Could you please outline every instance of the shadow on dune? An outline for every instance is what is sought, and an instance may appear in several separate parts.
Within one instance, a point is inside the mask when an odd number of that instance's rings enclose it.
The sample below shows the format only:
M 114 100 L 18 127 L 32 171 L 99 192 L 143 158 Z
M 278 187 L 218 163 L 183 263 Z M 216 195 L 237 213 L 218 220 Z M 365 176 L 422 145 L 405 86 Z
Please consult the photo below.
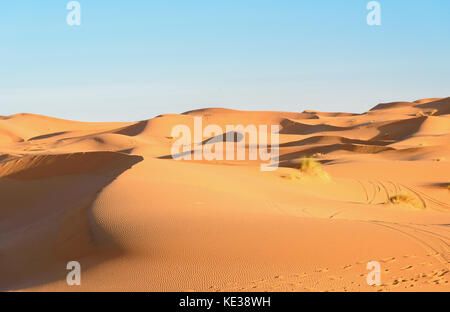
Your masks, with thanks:
M 423 123 L 423 122 L 427 120 L 427 116 L 421 116 L 423 117 L 418 117 L 396 121 L 388 122 L 383 125 L 378 126 L 379 134 L 372 138 L 371 140 L 391 140 L 396 141 L 402 139 L 408 138 L 417 133 Z
M 394 148 L 384 146 L 372 145 L 364 145 L 350 144 L 344 143 L 346 144 L 339 144 L 323 145 L 311 147 L 307 147 L 301 150 L 294 152 L 280 155 L 280 161 L 286 161 L 299 158 L 306 157 L 310 157 L 315 154 L 327 154 L 333 152 L 350 152 L 364 154 L 376 154 L 381 152 L 395 150 Z
M 140 121 L 132 125 L 124 127 L 112 133 L 119 134 L 129 136 L 136 136 L 140 134 L 145 130 L 147 126 L 149 121 L 147 120 L 143 120 L 145 121 Z
M 121 248 L 99 223 L 92 210 L 92 205 L 102 190 L 128 169 L 144 159 L 140 157 L 111 152 L 93 152 L 76 154 L 56 155 L 43 161 L 31 156 L 16 164 L 16 170 L 11 170 L 10 164 L 5 175 L 4 169 L 8 163 L 0 165 L 0 172 L 3 176 L 0 180 L 0 291 L 10 291 L 24 289 L 66 279 L 67 271 L 66 266 L 69 261 L 79 261 L 83 272 L 105 261 L 121 254 Z M 85 168 L 79 168 L 80 164 Z
M 450 191 L 450 182 L 446 182 L 448 183 L 439 183 L 427 184 L 424 186 L 438 188 L 449 189 Z
M 43 135 L 35 137 L 28 139 L 28 141 L 32 141 L 44 139 L 50 138 L 61 135 L 68 133 L 69 132 L 62 131 L 64 132 L 59 132 Z
M 346 144 L 370 145 L 379 146 L 385 146 L 393 143 L 389 141 L 379 141 L 363 140 L 351 139 L 339 136 L 314 136 L 305 139 L 293 141 L 285 143 L 278 145 L 281 147 L 286 147 L 301 146 L 315 144 L 320 144 L 324 145 L 345 143 Z
M 234 132 L 229 132 L 222 134 L 216 136 L 202 141 L 201 143 L 195 145 L 200 146 L 202 146 L 210 144 L 231 142 L 236 143 L 240 142 L 244 139 L 244 135 L 242 133 L 236 132 L 232 131 Z M 173 155 L 166 155 L 158 157 L 158 159 L 179 159 L 191 154 L 191 159 L 195 151 L 194 150 L 190 150 L 190 151 L 181 152 L 177 154 Z M 229 140 L 229 138 L 230 137 L 233 139 Z M 247 145 L 246 148 L 248 147 Z
M 11 155 L 5 154 L 1 155 L 0 156 L 0 162 L 1 162 L 8 159 L 10 156 Z
M 433 115 L 438 116 L 449 114 L 450 114 L 450 97 L 442 99 L 423 104 L 416 105 L 415 107 L 423 109 L 435 109 L 438 111 Z
M 201 143 L 202 145 L 218 143 L 232 142 L 235 143 L 240 142 L 244 139 L 244 135 L 242 133 L 233 131 L 232 132 L 228 132 L 205 140 Z M 231 137 L 231 140 L 229 140 L 229 137 Z
M 303 135 L 312 134 L 320 132 L 325 132 L 342 131 L 354 129 L 356 127 L 341 127 L 330 125 L 325 124 L 311 125 L 303 123 L 289 119 L 283 119 L 280 124 L 283 127 L 279 134 L 299 134 Z
M 188 155 L 191 155 L 191 159 L 192 159 L 194 154 L 194 150 L 190 150 L 190 151 L 183 152 L 173 155 L 171 155 L 171 154 L 158 157 L 158 159 L 163 159 L 167 160 L 171 159 L 173 160 L 177 159 L 181 159 Z

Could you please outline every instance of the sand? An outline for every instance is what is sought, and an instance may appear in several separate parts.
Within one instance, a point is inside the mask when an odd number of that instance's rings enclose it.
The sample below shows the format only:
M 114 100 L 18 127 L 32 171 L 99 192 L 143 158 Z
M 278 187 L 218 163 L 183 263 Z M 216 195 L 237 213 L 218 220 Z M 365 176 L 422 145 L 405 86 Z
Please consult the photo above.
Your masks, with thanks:
M 0 117 L 0 290 L 13 291 L 449 291 L 450 247 L 450 98 L 379 104 L 364 114 L 315 112 L 253 112 L 214 108 L 160 116 L 152 119 L 127 123 L 84 123 L 28 114 Z M 184 124 L 192 128 L 196 117 L 202 117 L 204 125 L 280 125 L 279 168 L 273 171 L 260 171 L 261 161 L 201 160 L 173 160 L 170 148 L 176 140 L 171 132 L 175 125 Z M 79 261 L 82 270 L 80 286 L 68 286 L 66 281 L 68 261 Z M 381 285 L 367 285 L 367 262 L 379 261 L 381 270 Z M 318 174 L 299 170 L 303 157 L 313 158 L 321 167 Z

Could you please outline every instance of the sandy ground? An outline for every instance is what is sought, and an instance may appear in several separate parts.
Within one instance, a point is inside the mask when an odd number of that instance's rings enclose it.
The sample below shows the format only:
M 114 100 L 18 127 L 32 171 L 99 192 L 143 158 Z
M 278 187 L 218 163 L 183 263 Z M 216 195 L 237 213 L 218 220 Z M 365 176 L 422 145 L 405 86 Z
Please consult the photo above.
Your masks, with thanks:
M 204 109 L 177 115 L 165 115 L 134 123 L 82 123 L 29 114 L 0 117 L 0 290 L 15 291 L 361 291 L 449 291 L 450 189 L 450 98 L 381 104 L 363 114 L 327 113 L 308 111 L 301 113 L 275 112 L 248 112 L 223 109 Z M 185 124 L 192 128 L 194 117 L 202 117 L 203 125 L 280 125 L 280 167 L 273 171 L 260 171 L 260 161 L 193 161 L 171 159 L 171 148 L 176 139 L 171 132 L 174 125 Z M 68 261 L 79 261 L 82 268 L 82 285 L 69 287 L 66 282 Z M 366 264 L 377 260 L 381 266 L 381 285 L 368 286 Z M 318 174 L 299 170 L 301 159 L 307 156 L 322 164 Z M 203 137 L 203 145 L 208 145 L 208 137 Z

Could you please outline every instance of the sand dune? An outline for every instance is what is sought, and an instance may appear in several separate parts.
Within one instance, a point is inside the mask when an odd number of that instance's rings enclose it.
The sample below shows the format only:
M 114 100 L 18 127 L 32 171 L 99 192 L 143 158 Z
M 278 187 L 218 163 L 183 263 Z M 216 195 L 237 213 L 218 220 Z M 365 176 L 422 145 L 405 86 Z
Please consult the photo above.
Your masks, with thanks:
M 306 111 L 302 113 L 261 111 L 249 112 L 218 108 L 201 109 L 129 123 L 86 123 L 28 114 L 0 116 L 0 290 L 67 291 L 408 291 L 449 291 L 450 251 L 450 98 L 379 104 L 365 114 L 333 113 Z M 202 117 L 203 125 L 280 125 L 279 169 L 267 172 L 259 170 L 261 161 L 204 160 L 173 160 L 171 154 L 173 126 L 184 124 L 194 132 L 195 117 Z M 66 282 L 66 263 L 79 260 L 82 267 L 82 285 L 69 287 Z M 381 286 L 369 286 L 366 282 L 368 261 L 378 261 L 381 265 Z M 211 145 L 212 135 L 192 144 L 192 149 Z M 313 158 L 321 167 L 302 168 L 305 157 Z M 248 142 L 245 146 L 247 155 L 252 147 Z

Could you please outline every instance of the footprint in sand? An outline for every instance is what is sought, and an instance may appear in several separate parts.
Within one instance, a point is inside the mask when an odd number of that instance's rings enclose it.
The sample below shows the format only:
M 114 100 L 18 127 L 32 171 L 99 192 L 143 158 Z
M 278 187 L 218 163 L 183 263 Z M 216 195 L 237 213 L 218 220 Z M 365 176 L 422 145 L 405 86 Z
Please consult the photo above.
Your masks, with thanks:
M 347 270 L 351 268 L 353 266 L 351 265 L 344 265 L 346 266 L 342 267 L 342 269 Z
M 381 262 L 387 263 L 391 262 L 396 261 L 396 258 L 394 257 L 391 257 L 383 259 L 382 258 Z
M 436 253 L 427 254 L 428 257 L 432 257 L 435 256 L 433 257 L 440 256 L 440 253 L 436 252 Z
M 402 270 L 409 270 L 413 268 L 413 267 L 414 266 L 411 265 L 407 266 L 400 268 Z
M 324 269 L 319 269 L 315 271 L 318 272 L 322 272 L 320 273 L 324 272 L 328 272 L 329 269 L 327 268 L 322 268 Z

